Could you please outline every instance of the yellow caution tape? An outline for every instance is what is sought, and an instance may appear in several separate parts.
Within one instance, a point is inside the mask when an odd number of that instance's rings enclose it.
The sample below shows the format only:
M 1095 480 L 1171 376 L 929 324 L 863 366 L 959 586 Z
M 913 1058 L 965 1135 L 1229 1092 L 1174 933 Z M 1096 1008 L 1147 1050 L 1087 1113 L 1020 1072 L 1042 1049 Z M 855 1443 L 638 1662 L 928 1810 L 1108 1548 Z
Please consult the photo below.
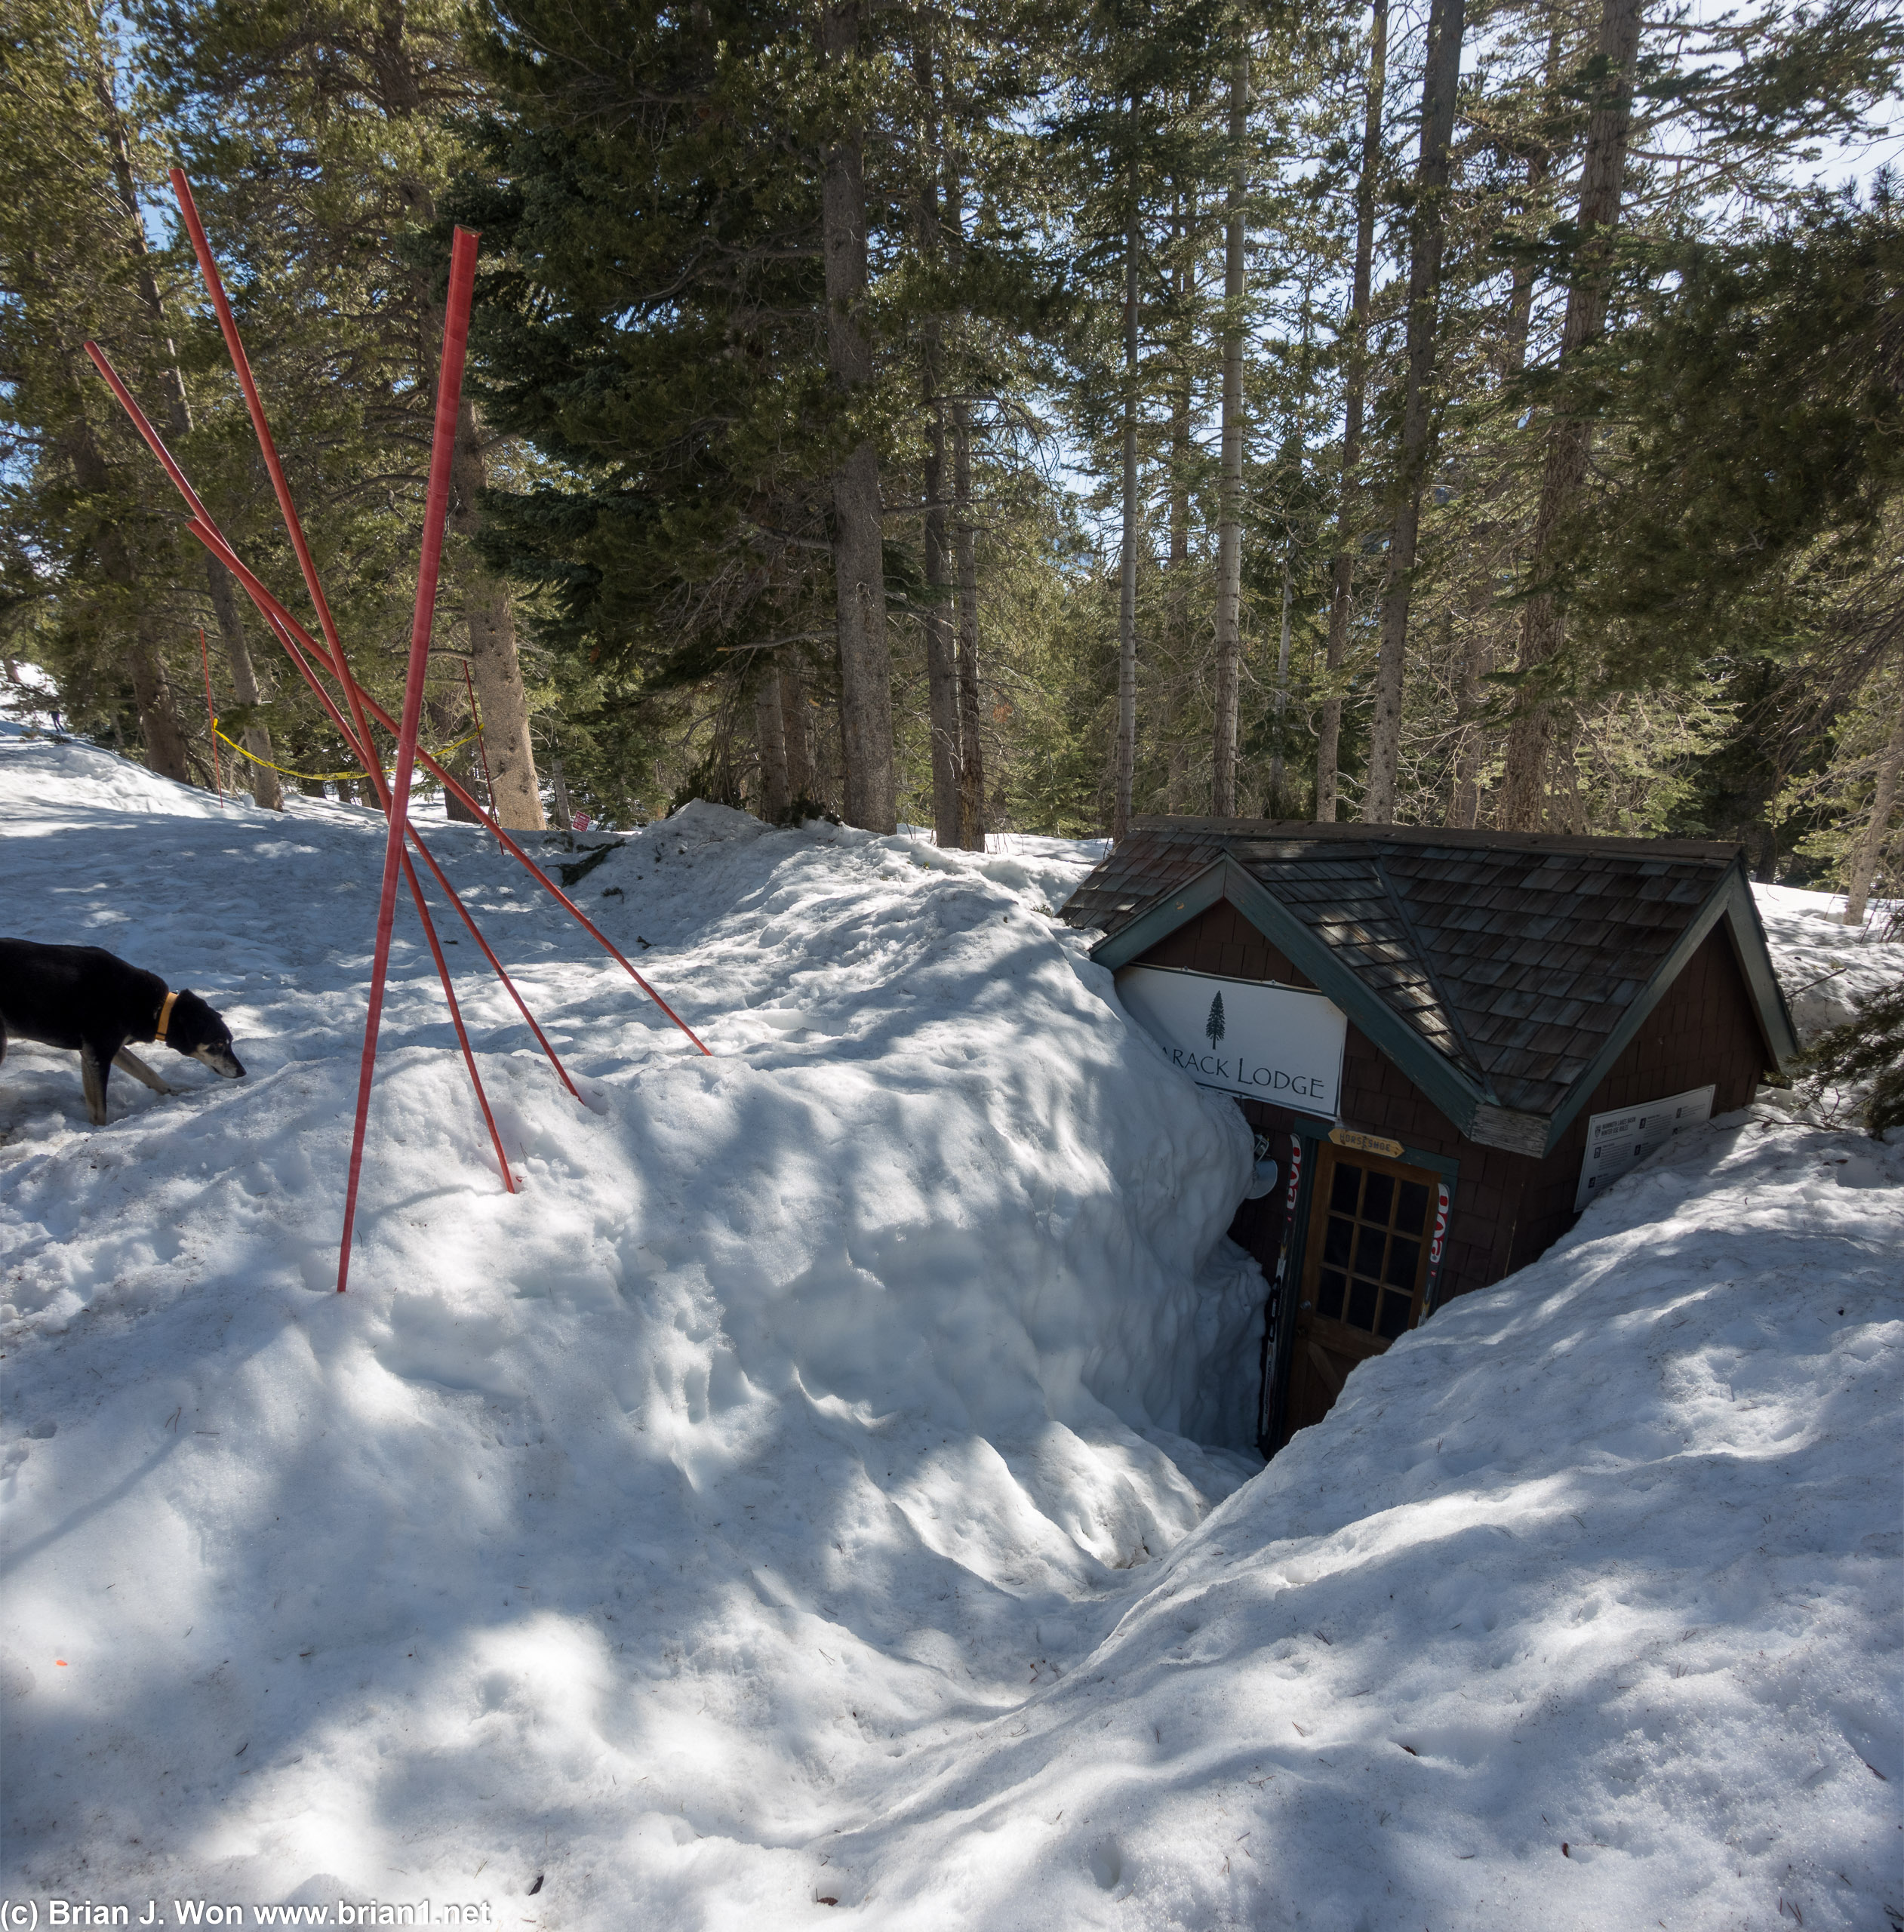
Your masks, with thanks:
M 257 756 L 218 729 L 218 721 L 214 718 L 211 722 L 214 735 L 226 746 L 252 762 L 294 779 L 311 782 L 364 780 L 371 775 L 365 771 L 356 770 L 324 772 L 308 772 L 288 768 Z M 480 728 L 430 755 L 440 761 L 481 735 Z

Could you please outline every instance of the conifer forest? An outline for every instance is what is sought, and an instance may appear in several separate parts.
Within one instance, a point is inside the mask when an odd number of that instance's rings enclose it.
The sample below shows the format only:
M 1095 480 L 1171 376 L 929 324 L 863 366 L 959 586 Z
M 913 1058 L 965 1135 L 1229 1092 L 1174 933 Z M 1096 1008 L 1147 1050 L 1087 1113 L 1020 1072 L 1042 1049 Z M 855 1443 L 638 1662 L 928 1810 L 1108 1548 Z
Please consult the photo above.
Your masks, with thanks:
M 1852 912 L 1904 891 L 1904 210 L 1900 18 L 1890 0 L 8 0 L 0 63 L 0 694 L 185 783 L 377 798 L 224 565 L 192 538 L 171 488 L 84 352 L 97 342 L 171 445 L 234 549 L 313 628 L 295 558 L 168 178 L 189 177 L 340 630 L 360 679 L 394 712 L 408 649 L 452 229 L 481 236 L 423 738 L 512 826 L 636 825 L 693 798 L 980 846 L 988 834 L 1121 835 L 1133 814 L 1162 812 L 1739 841 L 1758 875 L 1844 891 Z

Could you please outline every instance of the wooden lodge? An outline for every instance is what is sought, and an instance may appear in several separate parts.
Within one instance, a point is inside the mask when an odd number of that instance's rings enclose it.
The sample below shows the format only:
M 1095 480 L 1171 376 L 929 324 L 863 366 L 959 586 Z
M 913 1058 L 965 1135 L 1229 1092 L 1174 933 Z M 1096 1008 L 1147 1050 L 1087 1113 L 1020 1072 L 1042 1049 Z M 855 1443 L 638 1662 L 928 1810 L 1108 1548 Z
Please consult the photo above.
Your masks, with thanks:
M 1457 1294 L 1500 1281 L 1566 1232 L 1591 1197 L 1675 1130 L 1749 1102 L 1761 1078 L 1797 1050 L 1739 848 L 1722 844 L 1198 818 L 1141 817 L 1064 907 L 1069 923 L 1103 933 L 1091 956 L 1114 971 L 1125 1008 L 1192 1079 L 1236 1095 L 1277 1182 L 1241 1208 L 1231 1231 L 1269 1277 L 1260 1436 L 1266 1454 L 1327 1413 L 1349 1371 Z

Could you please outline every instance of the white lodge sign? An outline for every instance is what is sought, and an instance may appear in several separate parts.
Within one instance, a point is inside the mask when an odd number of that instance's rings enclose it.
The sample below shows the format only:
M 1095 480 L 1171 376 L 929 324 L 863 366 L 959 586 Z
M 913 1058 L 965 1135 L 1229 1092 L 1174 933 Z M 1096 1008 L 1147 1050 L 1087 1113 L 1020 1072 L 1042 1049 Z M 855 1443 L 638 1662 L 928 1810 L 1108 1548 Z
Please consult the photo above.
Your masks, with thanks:
M 1333 1118 L 1340 1113 L 1340 1088 L 1347 1026 L 1346 1016 L 1322 994 L 1257 981 L 1226 978 L 1180 969 L 1131 965 L 1115 974 L 1116 990 L 1129 1013 L 1151 1035 L 1167 1060 L 1203 1085 Z

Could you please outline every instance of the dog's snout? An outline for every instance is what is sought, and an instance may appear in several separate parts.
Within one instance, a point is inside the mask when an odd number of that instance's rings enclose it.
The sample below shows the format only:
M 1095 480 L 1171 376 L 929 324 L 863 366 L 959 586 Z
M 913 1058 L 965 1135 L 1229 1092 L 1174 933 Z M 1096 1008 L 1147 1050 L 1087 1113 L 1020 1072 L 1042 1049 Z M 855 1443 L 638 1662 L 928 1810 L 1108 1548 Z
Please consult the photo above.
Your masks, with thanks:
M 223 1078 L 236 1079 L 245 1077 L 245 1069 L 234 1053 L 228 1048 L 206 1045 L 195 1049 L 193 1056 Z

